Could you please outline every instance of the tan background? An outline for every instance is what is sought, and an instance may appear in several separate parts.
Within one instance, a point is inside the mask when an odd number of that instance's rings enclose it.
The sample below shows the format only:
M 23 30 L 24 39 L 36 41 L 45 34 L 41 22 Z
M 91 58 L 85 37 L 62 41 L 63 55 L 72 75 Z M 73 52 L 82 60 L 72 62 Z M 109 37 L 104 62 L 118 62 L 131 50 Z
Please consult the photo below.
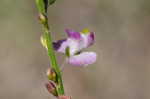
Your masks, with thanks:
M 98 55 L 98 59 L 96 63 L 86 68 L 73 67 L 69 65 L 65 65 L 63 77 L 65 86 L 66 94 L 71 96 L 75 99 L 150 99 L 150 36 L 150 0 L 57 0 L 56 4 L 49 8 L 49 21 L 53 34 L 54 40 L 56 40 L 65 37 L 64 28 L 70 28 L 79 31 L 84 28 L 88 28 L 92 31 L 96 31 L 96 44 L 87 50 L 95 51 Z M 0 0 L 0 99 L 54 99 L 47 91 L 44 86 L 44 84 L 47 80 L 45 73 L 49 63 L 45 49 L 41 45 L 39 39 L 41 35 L 41 26 L 38 22 L 37 17 L 37 10 L 35 6 L 34 0 Z M 64 58 L 61 54 L 57 54 L 59 60 L 59 64 L 63 63 Z

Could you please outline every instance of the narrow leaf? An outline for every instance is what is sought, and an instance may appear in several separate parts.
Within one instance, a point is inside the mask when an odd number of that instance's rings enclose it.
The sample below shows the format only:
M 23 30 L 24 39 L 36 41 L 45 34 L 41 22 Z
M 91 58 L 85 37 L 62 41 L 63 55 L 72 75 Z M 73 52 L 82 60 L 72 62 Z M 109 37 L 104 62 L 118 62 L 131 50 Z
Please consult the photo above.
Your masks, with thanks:
M 44 0 L 36 0 L 36 4 L 38 9 L 40 13 L 45 14 L 46 13 L 45 4 Z

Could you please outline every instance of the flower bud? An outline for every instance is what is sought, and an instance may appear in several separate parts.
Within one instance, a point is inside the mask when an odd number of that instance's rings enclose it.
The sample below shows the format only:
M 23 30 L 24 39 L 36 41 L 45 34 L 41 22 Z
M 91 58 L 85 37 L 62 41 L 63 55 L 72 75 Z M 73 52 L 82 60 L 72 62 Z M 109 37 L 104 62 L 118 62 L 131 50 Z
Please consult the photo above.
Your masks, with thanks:
M 51 81 L 49 81 L 49 82 L 45 84 L 46 88 L 47 88 L 48 92 L 55 96 L 58 96 L 58 93 L 57 92 L 55 83 Z
M 47 75 L 48 79 L 52 81 L 57 82 L 57 76 L 55 71 L 54 70 L 54 69 L 49 68 L 47 71 Z
M 40 13 L 39 15 L 39 19 L 42 24 L 46 23 L 47 19 L 47 17 L 43 14 Z
M 40 40 L 42 45 L 44 46 L 42 47 L 46 47 L 44 48 L 48 49 L 46 40 L 44 36 L 41 36 Z

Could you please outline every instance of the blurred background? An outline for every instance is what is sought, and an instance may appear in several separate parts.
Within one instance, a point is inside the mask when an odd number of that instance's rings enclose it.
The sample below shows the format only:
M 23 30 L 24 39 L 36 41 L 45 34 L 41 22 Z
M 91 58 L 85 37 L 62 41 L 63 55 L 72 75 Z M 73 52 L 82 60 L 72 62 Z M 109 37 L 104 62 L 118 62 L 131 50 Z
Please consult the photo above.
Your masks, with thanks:
M 63 71 L 63 77 L 66 94 L 71 96 L 75 99 L 150 99 L 150 29 L 150 0 L 58 0 L 55 4 L 48 9 L 49 17 L 49 22 L 51 26 L 51 30 L 53 33 L 54 40 L 66 37 L 64 29 L 68 28 L 80 31 L 84 28 L 88 28 L 96 33 L 96 41 L 95 45 L 86 50 L 95 51 L 98 55 L 98 59 L 96 63 L 85 68 L 74 67 L 70 65 L 66 65 Z M 0 99 L 55 99 L 47 91 L 44 85 L 47 80 L 46 71 L 49 66 L 49 62 L 46 51 L 40 43 L 40 37 L 42 33 L 41 26 L 39 23 L 37 18 L 38 14 L 34 0 L 0 0 Z M 64 56 L 60 54 L 56 54 L 60 65 L 64 60 Z

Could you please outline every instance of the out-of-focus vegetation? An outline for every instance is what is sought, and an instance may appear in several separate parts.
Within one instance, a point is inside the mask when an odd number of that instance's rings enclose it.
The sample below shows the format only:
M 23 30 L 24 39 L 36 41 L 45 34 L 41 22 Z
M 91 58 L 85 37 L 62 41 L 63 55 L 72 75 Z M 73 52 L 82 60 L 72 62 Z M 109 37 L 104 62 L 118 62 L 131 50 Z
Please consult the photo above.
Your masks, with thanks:
M 49 23 L 51 24 L 51 28 L 55 40 L 65 37 L 64 28 L 71 28 L 79 31 L 84 28 L 88 28 L 92 31 L 96 31 L 96 44 L 90 48 L 98 53 L 98 61 L 93 65 L 86 68 L 81 68 L 65 65 L 63 77 L 66 91 L 66 94 L 71 95 L 75 99 L 150 99 L 150 66 L 150 27 L 150 0 L 57 0 L 56 4 L 49 8 Z M 1 0 L 0 3 L 0 69 L 0 99 L 54 99 L 47 91 L 44 86 L 46 79 L 45 71 L 48 67 L 49 61 L 45 50 L 40 43 L 40 37 L 42 31 L 37 19 L 38 12 L 37 11 L 34 0 Z M 64 60 L 63 55 L 57 54 L 60 65 Z

